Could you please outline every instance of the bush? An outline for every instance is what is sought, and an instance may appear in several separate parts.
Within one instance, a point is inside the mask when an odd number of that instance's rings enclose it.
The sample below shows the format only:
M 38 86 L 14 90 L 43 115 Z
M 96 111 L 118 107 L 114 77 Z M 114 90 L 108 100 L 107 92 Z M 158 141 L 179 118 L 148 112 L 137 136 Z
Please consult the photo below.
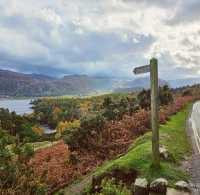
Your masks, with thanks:
M 142 109 L 150 109 L 151 97 L 150 90 L 147 90 L 143 89 L 138 95 L 137 97 L 138 101 L 139 104 Z
M 65 144 L 69 145 L 70 149 L 70 150 L 74 150 L 78 148 L 83 148 L 87 149 L 92 148 L 93 144 L 92 145 L 90 137 L 95 135 L 96 137 L 94 138 L 98 140 L 99 137 L 101 137 L 101 132 L 105 125 L 105 121 L 104 117 L 100 114 L 94 114 L 92 115 L 88 115 L 81 118 L 80 123 L 80 127 L 79 127 L 68 129 L 64 132 L 62 136 L 65 143 Z
M 126 96 L 128 97 L 123 97 L 116 101 L 116 100 L 114 101 L 109 97 L 104 98 L 104 101 L 102 105 L 103 111 L 103 116 L 108 120 L 121 120 L 124 115 L 126 114 L 131 115 L 138 110 L 138 105 L 137 107 L 136 99 L 134 97 L 130 97 Z
M 100 132 L 103 128 L 105 124 L 105 118 L 100 114 L 92 114 L 94 115 L 89 115 L 85 116 L 82 118 L 81 119 L 80 128 L 81 126 L 82 132 L 92 133 L 91 132 L 91 131 L 95 131 Z
M 173 102 L 173 96 L 172 92 L 168 86 L 166 85 L 164 86 L 159 88 L 159 98 L 161 107 L 163 105 L 168 105 L 168 104 Z
M 0 178 L 0 194 L 41 194 L 41 195 L 46 193 L 46 186 L 42 181 L 42 180 L 35 175 L 31 166 L 28 165 L 28 163 L 33 154 L 33 150 L 30 145 L 22 146 L 20 147 L 16 144 L 15 139 L 8 134 L 4 131 L 0 129 L 0 168 L 1 166 L 0 173 L 1 177 Z M 11 152 L 8 145 L 13 144 L 15 145 L 14 149 L 11 154 Z
M 64 121 L 59 122 L 59 123 L 56 129 L 58 133 L 62 134 L 63 133 L 68 130 L 75 129 L 79 128 L 80 126 L 80 121 L 79 120 L 76 120 L 72 121 L 66 121 L 62 122 Z
M 159 102 L 160 106 L 168 105 L 169 104 L 173 102 L 173 96 L 172 92 L 168 86 L 166 85 L 162 87 L 159 87 Z M 140 107 L 143 109 L 149 110 L 151 105 L 151 92 L 152 91 L 148 90 L 143 89 L 138 95 L 138 97 L 137 97 Z
M 115 184 L 117 183 L 113 180 L 103 180 L 102 183 L 101 188 L 102 186 L 102 189 L 100 193 L 98 193 L 96 194 L 103 195 L 131 195 L 131 191 L 126 188 L 123 184 Z

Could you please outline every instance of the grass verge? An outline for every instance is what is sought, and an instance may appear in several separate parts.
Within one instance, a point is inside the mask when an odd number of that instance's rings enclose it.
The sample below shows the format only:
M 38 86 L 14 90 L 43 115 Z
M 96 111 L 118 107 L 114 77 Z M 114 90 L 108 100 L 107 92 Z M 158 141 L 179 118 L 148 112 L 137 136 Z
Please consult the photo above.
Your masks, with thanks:
M 150 182 L 154 179 L 159 177 L 163 177 L 169 180 L 169 186 L 173 187 L 173 184 L 179 180 L 189 180 L 189 175 L 185 171 L 181 169 L 181 161 L 183 161 L 185 157 L 191 156 L 191 148 L 186 132 L 186 122 L 188 115 L 189 111 L 191 108 L 191 103 L 184 108 L 184 109 L 173 116 L 170 119 L 165 125 L 160 125 L 160 144 L 166 147 L 172 156 L 174 161 L 167 161 L 161 160 L 161 165 L 160 169 L 154 169 L 151 165 L 152 161 L 151 146 L 152 148 L 151 139 L 151 132 L 149 132 L 135 140 L 133 144 L 130 148 L 127 154 L 117 159 L 107 162 L 96 170 L 95 175 L 100 175 L 106 172 L 108 172 L 114 168 L 131 169 L 135 169 L 139 172 L 139 176 L 147 178 Z

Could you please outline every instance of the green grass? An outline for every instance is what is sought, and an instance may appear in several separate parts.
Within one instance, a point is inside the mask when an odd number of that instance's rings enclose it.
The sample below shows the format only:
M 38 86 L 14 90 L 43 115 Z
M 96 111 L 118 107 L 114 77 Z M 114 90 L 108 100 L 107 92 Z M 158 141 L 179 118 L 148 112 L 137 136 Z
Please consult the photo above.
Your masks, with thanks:
M 33 148 L 35 152 L 40 149 L 44 148 L 49 147 L 57 143 L 57 141 L 52 142 L 48 141 L 45 141 L 41 142 L 34 142 L 24 144 L 26 145 L 31 145 Z M 12 154 L 13 154 L 12 150 L 14 145 L 10 144 L 12 145 L 8 145 L 7 147 L 11 153 Z
M 49 147 L 57 143 L 57 141 L 52 142 L 48 141 L 42 141 L 44 142 L 40 142 L 26 143 L 30 145 L 34 148 L 34 151 L 36 151 L 43 148 Z
M 121 157 L 112 161 L 108 161 L 101 167 L 96 170 L 95 175 L 100 175 L 113 169 L 117 167 L 125 169 L 134 169 L 138 170 L 140 176 L 147 178 L 150 182 L 154 179 L 159 177 L 163 177 L 168 179 L 170 186 L 173 186 L 174 182 L 181 180 L 189 180 L 189 175 L 180 168 L 180 164 L 183 159 L 187 156 L 191 156 L 191 147 L 188 141 L 186 130 L 186 122 L 191 105 L 188 105 L 185 109 L 170 118 L 170 120 L 164 125 L 160 125 L 160 144 L 165 146 L 168 150 L 172 156 L 174 160 L 172 161 L 166 161 L 162 160 L 160 169 L 155 169 L 151 167 L 152 162 L 152 158 L 151 147 L 152 147 L 151 140 L 151 132 L 146 133 L 145 135 L 136 139 L 129 149 L 128 153 Z

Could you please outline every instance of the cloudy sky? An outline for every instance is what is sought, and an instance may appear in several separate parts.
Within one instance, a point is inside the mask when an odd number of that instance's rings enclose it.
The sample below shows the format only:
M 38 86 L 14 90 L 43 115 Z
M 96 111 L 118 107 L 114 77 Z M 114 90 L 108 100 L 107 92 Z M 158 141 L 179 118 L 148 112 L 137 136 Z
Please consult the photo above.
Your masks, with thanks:
M 200 77 L 200 0 L 104 0 L 16 0 L 0 0 L 0 68 L 18 71 L 28 73 L 37 73 L 61 76 L 64 74 L 79 74 L 100 75 L 122 77 L 133 77 L 132 72 L 133 67 L 140 65 L 144 65 L 148 63 L 149 58 L 156 57 L 159 59 L 159 69 L 161 77 L 165 79 L 170 79 L 188 77 Z

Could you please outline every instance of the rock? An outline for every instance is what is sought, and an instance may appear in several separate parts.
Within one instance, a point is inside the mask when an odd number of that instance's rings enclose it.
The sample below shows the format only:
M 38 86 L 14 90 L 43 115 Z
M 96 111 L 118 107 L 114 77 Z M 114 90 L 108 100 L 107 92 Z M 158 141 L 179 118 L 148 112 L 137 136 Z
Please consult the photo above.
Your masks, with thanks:
M 169 159 L 169 153 L 167 149 L 166 150 L 165 146 L 160 146 L 160 148 L 159 149 L 161 158 L 165 159 L 165 160 Z
M 185 192 L 176 190 L 171 188 L 168 188 L 167 193 L 167 195 L 192 195 L 188 192 Z
M 103 174 L 97 176 L 93 176 L 92 181 L 92 187 L 91 191 L 93 194 L 98 193 L 100 192 L 102 188 L 101 186 L 102 180 L 106 179 L 113 179 L 113 177 L 117 184 L 118 183 L 120 182 L 127 185 L 131 185 L 135 180 L 137 177 L 137 171 L 134 169 L 115 168 L 114 168 L 108 172 L 104 172 Z
M 190 188 L 188 183 L 184 181 L 178 181 L 175 185 L 176 189 L 188 192 L 190 191 Z
M 150 184 L 150 191 L 158 193 L 166 194 L 167 190 L 168 182 L 166 179 L 162 178 L 159 178 L 155 180 Z
M 144 178 L 137 178 L 134 184 L 133 189 L 133 194 L 136 195 L 148 195 L 149 193 L 149 188 L 147 180 Z
M 98 176 L 93 176 L 92 179 L 92 187 L 91 192 L 94 193 L 100 193 L 101 189 L 102 189 L 101 186 L 101 182 L 103 178 L 104 177 Z

